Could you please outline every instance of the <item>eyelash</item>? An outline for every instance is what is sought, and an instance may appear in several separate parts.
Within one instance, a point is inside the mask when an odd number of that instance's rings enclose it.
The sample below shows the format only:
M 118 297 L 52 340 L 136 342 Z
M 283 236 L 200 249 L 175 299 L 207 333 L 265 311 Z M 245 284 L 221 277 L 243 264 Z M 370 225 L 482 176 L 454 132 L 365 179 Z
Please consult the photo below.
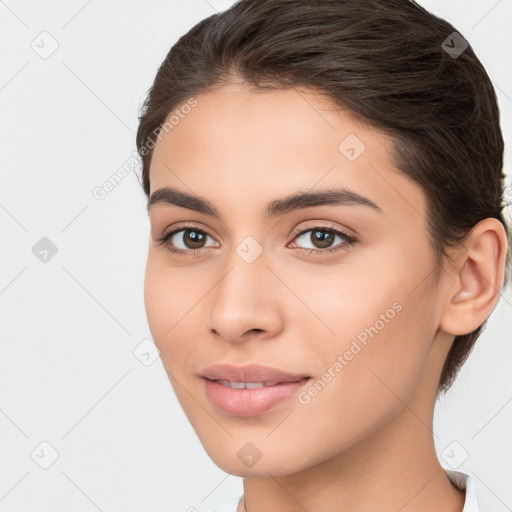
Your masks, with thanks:
M 345 241 L 337 246 L 321 249 L 314 249 L 298 248 L 304 251 L 308 251 L 308 255 L 320 253 L 329 253 L 341 250 L 345 250 L 352 246 L 358 242 L 357 238 L 340 229 L 329 226 L 322 226 L 318 225 L 304 229 L 295 230 L 292 234 L 294 239 L 308 232 L 319 231 L 341 236 Z M 188 225 L 184 225 L 156 239 L 157 245 L 165 245 L 167 250 L 180 257 L 196 257 L 196 253 L 201 251 L 201 249 L 194 250 L 192 249 L 186 250 L 173 248 L 168 242 L 174 235 L 182 231 L 193 231 L 211 237 L 207 232 L 194 226 Z

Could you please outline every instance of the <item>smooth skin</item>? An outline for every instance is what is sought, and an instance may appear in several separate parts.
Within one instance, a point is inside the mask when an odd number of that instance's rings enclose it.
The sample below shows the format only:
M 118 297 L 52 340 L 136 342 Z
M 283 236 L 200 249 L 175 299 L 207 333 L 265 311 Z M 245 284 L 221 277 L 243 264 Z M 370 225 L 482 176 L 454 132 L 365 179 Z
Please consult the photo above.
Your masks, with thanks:
M 151 231 L 145 279 L 145 305 L 151 332 L 178 400 L 210 457 L 223 471 L 244 477 L 244 508 L 249 512 L 341 511 L 461 512 L 465 496 L 449 482 L 438 460 L 433 439 L 433 413 L 442 366 L 455 336 L 473 331 L 489 316 L 498 300 L 503 281 L 507 239 L 501 223 L 487 218 L 476 225 L 465 243 L 454 251 L 439 281 L 435 279 L 433 255 L 426 228 L 426 198 L 420 187 L 390 164 L 390 141 L 384 134 L 358 123 L 354 117 L 311 89 L 257 91 L 237 81 L 197 97 L 197 106 L 155 144 L 150 173 L 151 193 L 167 185 L 206 199 L 219 210 L 221 219 L 168 203 L 150 206 Z M 316 382 L 347 351 L 358 334 L 374 324 L 397 301 L 403 308 L 305 405 L 292 396 L 262 415 L 242 418 L 225 414 L 209 403 L 199 371 L 215 362 L 243 365 L 252 362 L 312 376 Z M 299 209 L 269 220 L 261 213 L 269 201 L 297 192 L 321 190 L 344 186 L 372 200 L 382 211 L 362 205 L 323 205 Z M 185 223 L 207 233 L 203 246 L 191 257 L 180 257 L 155 240 Z M 311 232 L 293 237 L 295 228 L 320 230 L 327 225 L 358 237 L 353 245 L 337 235 L 330 244 L 340 250 L 314 254 L 307 249 L 325 250 L 326 245 L 312 244 Z M 364 142 L 365 150 L 352 162 L 337 147 L 351 133 Z M 248 235 L 257 241 L 263 252 L 250 264 L 235 251 Z M 236 454 L 250 441 L 262 457 L 250 468 Z M 180 231 L 167 243 L 191 255 L 190 232 Z

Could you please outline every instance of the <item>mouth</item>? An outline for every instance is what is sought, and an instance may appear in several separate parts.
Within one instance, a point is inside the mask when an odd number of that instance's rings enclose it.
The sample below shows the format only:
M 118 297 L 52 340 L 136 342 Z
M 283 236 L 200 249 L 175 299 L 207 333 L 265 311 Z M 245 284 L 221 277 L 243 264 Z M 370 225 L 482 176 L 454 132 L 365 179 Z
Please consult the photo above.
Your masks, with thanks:
M 263 414 L 275 408 L 279 405 L 283 407 L 297 407 L 298 401 L 291 401 L 311 379 L 305 378 L 298 381 L 279 382 L 273 385 L 266 385 L 260 382 L 241 382 L 221 381 L 204 379 L 206 396 L 211 405 L 218 411 L 228 416 L 243 417 L 255 417 Z
M 305 380 L 309 380 L 309 377 L 303 378 L 291 381 L 276 381 L 254 382 L 242 382 L 232 381 L 221 379 L 206 379 L 232 389 L 257 389 L 293 383 L 301 382 Z
M 278 405 L 287 406 L 292 406 L 291 398 L 297 394 L 311 379 L 310 375 L 289 372 L 277 368 L 256 364 L 247 364 L 243 366 L 237 366 L 227 363 L 219 363 L 203 369 L 200 374 L 205 384 L 205 394 L 211 405 L 218 411 L 229 416 L 246 417 L 252 417 L 260 415 L 274 408 Z
M 223 385 L 238 389 L 254 389 L 260 387 L 270 387 L 285 383 L 297 382 L 311 377 L 309 375 L 303 374 L 293 373 L 276 368 L 257 364 L 247 364 L 244 366 L 237 366 L 227 363 L 219 363 L 205 368 L 200 372 L 200 376 L 207 380 L 216 381 Z

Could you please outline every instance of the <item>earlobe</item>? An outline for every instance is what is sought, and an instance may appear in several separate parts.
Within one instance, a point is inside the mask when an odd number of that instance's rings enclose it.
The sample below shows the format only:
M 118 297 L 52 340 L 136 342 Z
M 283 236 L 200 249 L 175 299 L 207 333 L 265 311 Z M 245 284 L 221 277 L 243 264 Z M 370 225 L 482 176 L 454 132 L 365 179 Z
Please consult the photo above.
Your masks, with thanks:
M 451 270 L 454 279 L 451 280 L 440 328 L 454 335 L 462 335 L 470 333 L 481 325 L 491 313 L 497 302 L 503 285 L 506 253 L 508 245 L 505 229 L 499 220 L 492 218 L 486 218 L 475 225 L 462 247 Z

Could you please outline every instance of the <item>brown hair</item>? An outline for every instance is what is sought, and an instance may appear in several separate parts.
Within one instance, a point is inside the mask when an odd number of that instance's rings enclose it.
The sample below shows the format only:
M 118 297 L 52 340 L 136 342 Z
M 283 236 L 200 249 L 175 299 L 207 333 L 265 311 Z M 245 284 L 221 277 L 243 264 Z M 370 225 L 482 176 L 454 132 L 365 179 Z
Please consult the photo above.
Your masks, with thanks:
M 326 95 L 337 105 L 347 109 L 367 125 L 388 134 L 393 142 L 392 158 L 396 168 L 417 182 L 425 192 L 427 200 L 427 225 L 436 262 L 435 273 L 439 278 L 448 249 L 462 243 L 479 220 L 490 217 L 498 219 L 511 237 L 503 215 L 502 199 L 505 176 L 502 171 L 504 145 L 496 96 L 489 76 L 469 44 L 459 55 L 447 53 L 449 47 L 463 48 L 466 42 L 452 25 L 409 0 L 240 0 L 227 10 L 200 21 L 174 44 L 159 69 L 142 107 L 136 141 L 142 161 L 142 187 L 149 197 L 149 173 L 155 134 L 159 137 L 167 116 L 186 99 L 239 79 L 251 87 L 263 89 L 304 86 Z M 438 391 L 446 392 L 485 326 L 486 321 L 472 333 L 456 336 L 443 368 Z M 507 269 L 510 263 L 510 250 L 507 255 Z

